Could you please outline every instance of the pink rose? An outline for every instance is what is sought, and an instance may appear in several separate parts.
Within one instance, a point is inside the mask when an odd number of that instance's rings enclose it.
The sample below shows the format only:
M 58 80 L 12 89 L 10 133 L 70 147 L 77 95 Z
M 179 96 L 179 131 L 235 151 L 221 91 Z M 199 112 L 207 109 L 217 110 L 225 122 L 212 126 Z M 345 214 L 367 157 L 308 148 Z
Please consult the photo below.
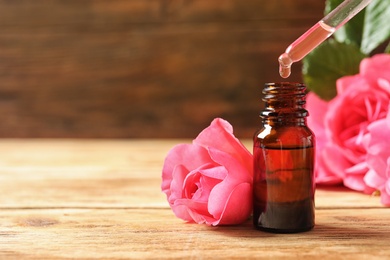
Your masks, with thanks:
M 204 129 L 191 144 L 180 144 L 172 148 L 166 157 L 163 168 L 161 189 L 166 194 L 168 202 L 176 216 L 189 222 L 204 223 L 211 225 L 226 225 L 243 223 L 250 216 L 252 209 L 252 180 L 253 176 L 252 161 L 252 155 L 233 134 L 233 128 L 227 121 L 220 119 L 215 119 L 208 128 Z
M 316 95 L 312 91 L 307 95 L 306 104 L 306 109 L 311 113 L 307 120 L 308 125 L 315 134 L 316 138 L 315 179 L 316 183 L 330 185 L 339 184 L 343 182 L 343 177 L 336 174 L 341 171 L 332 171 L 331 169 L 327 169 L 328 165 L 327 162 L 333 161 L 333 167 L 337 167 L 339 164 L 337 161 L 338 157 L 333 157 L 333 153 L 329 151 L 328 142 L 328 138 L 326 134 L 324 122 L 326 114 L 328 110 L 328 102 L 321 99 Z
M 360 65 L 360 73 L 353 76 L 348 76 L 341 78 L 337 81 L 337 96 L 327 104 L 327 109 L 322 114 L 324 130 L 319 130 L 320 123 L 316 125 L 309 122 L 309 126 L 313 129 L 318 139 L 322 139 L 324 144 L 317 151 L 318 155 L 316 169 L 317 182 L 322 183 L 336 183 L 342 180 L 345 186 L 355 190 L 363 191 L 368 193 L 374 190 L 364 182 L 364 177 L 368 170 L 366 159 L 367 151 L 363 143 L 363 136 L 368 132 L 367 128 L 371 123 L 386 117 L 390 98 L 390 55 L 386 54 L 378 54 L 371 58 L 367 58 L 362 61 Z M 315 104 L 315 97 L 308 100 L 307 108 L 313 116 L 316 110 L 326 108 L 323 104 Z
M 390 144 L 389 140 L 390 132 L 390 112 L 389 112 L 386 119 L 379 120 L 369 125 L 368 128 L 369 133 L 365 136 L 365 140 L 367 145 L 367 163 L 369 170 L 367 174 L 365 175 L 364 180 L 369 186 L 376 189 L 380 191 L 381 195 L 381 202 L 386 205 L 390 205 Z

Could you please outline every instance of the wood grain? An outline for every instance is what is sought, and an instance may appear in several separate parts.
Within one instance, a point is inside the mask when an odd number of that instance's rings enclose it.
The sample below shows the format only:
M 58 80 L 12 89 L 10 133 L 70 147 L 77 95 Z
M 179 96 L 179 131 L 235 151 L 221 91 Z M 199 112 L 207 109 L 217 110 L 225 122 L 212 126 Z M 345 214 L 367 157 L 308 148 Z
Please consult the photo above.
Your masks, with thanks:
M 79 140 L 57 139 L 2 139 L 0 143 L 0 152 L 3 156 L 0 161 L 0 190 L 8 196 L 0 196 L 0 208 L 78 208 L 82 207 L 95 208 L 168 208 L 165 196 L 161 191 L 161 172 L 165 157 L 170 149 L 175 145 L 181 143 L 190 143 L 191 140 L 109 140 Z M 319 187 L 316 192 L 316 208 L 353 208 L 357 206 L 361 208 L 381 208 L 380 198 L 348 190 L 342 187 Z M 251 151 L 251 141 L 244 139 L 244 143 Z
M 338 187 L 318 189 L 316 193 L 316 227 L 310 232 L 286 235 L 265 233 L 253 229 L 250 219 L 242 225 L 214 227 L 185 223 L 174 216 L 160 190 L 162 163 L 169 149 L 179 143 L 188 143 L 190 140 L 113 140 L 71 139 L 0 139 L 0 191 L 0 259 L 199 259 L 207 258 L 250 259 L 279 258 L 290 259 L 387 259 L 390 254 L 390 210 L 380 205 L 379 198 L 351 191 Z M 251 142 L 246 139 L 245 144 L 250 147 Z
M 39 259 L 53 258 L 58 259 L 70 258 L 85 259 L 99 258 L 104 259 L 146 258 L 151 259 L 200 258 L 239 258 L 256 259 L 260 258 L 307 259 L 388 259 L 390 252 L 388 245 L 390 241 L 390 229 L 389 225 L 390 211 L 386 209 L 344 210 L 316 210 L 317 225 L 313 230 L 306 233 L 283 235 L 270 234 L 254 230 L 250 221 L 240 226 L 228 227 L 211 227 L 194 224 L 186 224 L 175 218 L 169 209 L 117 209 L 113 210 L 91 209 L 50 209 L 48 210 L 16 210 L 0 212 L 1 232 L 0 257 Z
M 2 30 L 0 37 L 0 109 L 2 116 L 0 127 L 0 137 L 144 137 L 194 137 L 216 117 L 222 117 L 232 122 L 238 136 L 250 138 L 257 126 L 258 112 L 261 108 L 260 89 L 265 82 L 282 80 L 278 77 L 277 58 L 291 42 L 322 17 L 324 2 L 319 0 L 280 0 L 276 1 L 258 0 L 149 0 L 80 0 L 37 0 L 33 1 L 23 0 L 8 1 L 0 0 L 0 22 Z M 290 81 L 301 81 L 300 66 L 296 65 Z

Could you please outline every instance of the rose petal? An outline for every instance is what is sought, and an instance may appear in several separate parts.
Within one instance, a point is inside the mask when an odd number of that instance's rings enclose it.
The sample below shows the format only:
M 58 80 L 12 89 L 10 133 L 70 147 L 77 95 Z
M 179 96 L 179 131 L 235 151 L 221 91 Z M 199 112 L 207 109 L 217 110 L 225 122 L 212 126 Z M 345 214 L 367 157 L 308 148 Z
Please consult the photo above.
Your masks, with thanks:
M 188 185 L 196 185 L 196 190 L 192 196 L 191 195 L 191 200 L 199 202 L 207 202 L 209 197 L 209 195 L 212 189 L 226 177 L 227 173 L 226 169 L 222 166 L 218 166 L 220 167 L 215 167 L 208 169 L 199 169 L 198 173 L 197 175 L 198 179 L 192 179 L 192 180 L 189 178 L 185 180 L 191 183 Z M 220 178 L 208 177 L 211 176 L 216 176 L 220 177 L 223 176 L 223 178 L 218 179 Z M 216 174 L 215 175 L 216 172 L 221 172 Z M 203 173 L 207 173 L 206 175 Z
M 385 178 L 387 178 L 385 181 L 384 188 L 381 189 L 381 203 L 387 206 L 390 206 L 390 158 L 388 158 L 387 163 L 388 167 L 386 170 L 385 174 Z
M 252 174 L 245 169 L 235 158 L 228 154 L 215 149 L 209 148 L 209 152 L 212 159 L 218 163 L 224 165 L 228 172 L 228 176 L 220 183 L 214 187 L 210 194 L 208 208 L 210 213 L 217 219 L 221 218 L 224 211 L 228 202 L 228 198 L 235 200 L 237 198 L 231 197 L 231 192 L 239 185 L 243 183 L 252 183 Z M 251 194 L 240 194 L 239 198 L 243 204 L 246 201 L 251 200 Z
M 165 192 L 166 193 L 168 198 L 168 203 L 173 204 L 176 199 L 181 198 L 182 198 L 183 194 L 183 190 L 184 182 L 189 172 L 183 165 L 177 165 L 174 169 L 173 174 L 173 178 L 169 188 L 170 189 Z
M 226 177 L 228 173 L 225 167 L 223 166 L 213 166 L 215 167 L 205 168 L 200 170 L 200 171 L 202 174 L 203 175 L 212 178 L 220 180 L 222 180 Z
M 194 220 L 189 211 L 190 211 L 189 207 L 184 203 L 181 202 L 181 200 L 174 201 L 176 205 L 172 205 L 171 208 L 175 215 L 177 217 L 184 220 L 189 222 L 193 222 Z
M 341 78 L 336 81 L 337 94 L 340 95 L 347 91 L 350 91 L 352 87 L 357 85 L 362 86 L 369 86 L 368 83 L 364 77 L 361 77 L 361 75 L 355 75 L 351 76 L 345 76 Z
M 227 198 L 227 202 L 221 214 L 219 219 L 211 223 L 212 225 L 239 224 L 247 220 L 251 213 L 252 209 L 252 189 L 251 184 L 247 183 L 241 183 L 234 188 L 231 192 L 229 197 Z M 209 202 L 209 205 L 215 202 Z M 242 199 L 247 198 L 249 199 Z
M 382 148 L 384 146 L 377 144 L 373 145 L 368 146 L 368 153 L 366 161 L 367 161 L 368 167 L 376 171 L 376 172 L 384 174 L 386 172 L 387 164 L 386 160 L 390 156 L 386 155 L 388 152 L 387 150 L 383 151 Z
M 323 170 L 327 170 L 326 175 L 330 176 L 334 176 L 337 178 L 341 178 L 342 180 L 345 176 L 345 169 L 351 166 L 350 165 L 350 164 L 343 155 L 339 147 L 336 145 L 329 143 L 325 149 L 324 149 L 322 158 L 323 162 L 326 166 L 327 167 Z
M 378 120 L 372 123 L 368 126 L 368 130 L 371 134 L 371 143 L 383 143 L 383 140 L 387 140 L 385 139 L 389 138 L 389 131 L 390 129 L 388 124 L 389 120 L 387 119 L 380 119 L 382 120 Z
M 370 169 L 364 177 L 364 180 L 367 185 L 373 188 L 375 188 L 379 190 L 383 188 L 384 187 L 385 179 L 379 175 L 378 175 L 376 171 Z
M 390 133 L 390 129 L 388 125 L 388 119 L 383 119 L 372 123 L 368 128 L 369 132 L 368 136 L 369 141 L 367 146 L 367 159 L 366 159 L 368 166 L 378 174 L 384 177 L 388 167 L 388 158 L 390 158 L 390 143 L 383 140 L 387 140 Z
M 317 184 L 332 185 L 340 184 L 344 181 L 343 180 L 342 178 L 332 173 L 322 159 L 321 157 L 320 160 L 317 160 L 315 166 L 315 181 Z
M 307 119 L 307 123 L 311 130 L 315 133 L 316 139 L 316 152 L 321 151 L 324 147 L 328 140 L 325 130 L 324 124 L 325 116 L 327 112 L 328 108 L 328 102 L 321 99 L 316 95 L 312 91 L 307 95 L 306 102 L 306 109 L 309 111 L 310 115 Z
M 172 207 L 173 212 L 174 212 L 177 217 L 189 222 L 195 222 L 199 224 L 208 223 L 210 223 L 217 220 L 211 216 L 207 209 L 207 203 L 202 203 L 194 201 L 187 199 L 178 199 Z
M 386 92 L 390 94 L 390 81 L 388 80 L 383 78 L 379 78 L 377 82 L 379 88 L 380 88 Z
M 252 161 L 252 156 L 250 152 L 246 148 L 233 134 L 233 129 L 231 125 L 226 121 L 220 118 L 218 118 L 213 120 L 209 127 L 208 127 L 201 132 L 193 142 L 195 144 L 206 147 L 212 147 L 219 150 L 232 154 L 242 164 L 251 169 L 251 165 L 246 162 Z
M 229 154 L 219 150 L 210 147 L 209 150 L 209 154 L 213 161 L 220 165 L 223 165 L 226 169 L 228 173 L 228 176 L 232 177 L 242 182 L 252 182 L 253 174 L 253 160 L 251 160 L 245 163 L 246 164 L 241 164 L 237 159 L 237 158 Z M 248 165 L 252 166 L 250 167 L 246 166 Z
M 385 184 L 384 186 L 385 186 L 382 193 L 386 194 L 387 197 L 390 196 L 390 180 L 388 179 Z M 385 204 L 390 204 L 388 203 L 387 203 Z
M 179 144 L 172 148 L 169 152 L 164 162 L 162 173 L 162 181 L 161 188 L 164 193 L 169 194 L 170 187 L 173 177 L 174 168 L 178 165 L 185 165 L 189 171 L 196 169 L 200 166 L 212 162 L 208 153 L 205 148 L 197 145 L 189 144 Z
M 344 185 L 349 188 L 354 190 L 359 191 L 365 192 L 367 187 L 367 186 L 363 179 L 364 177 L 364 175 L 347 175 L 344 179 Z
M 357 175 L 358 174 L 362 174 L 362 175 L 366 174 L 368 170 L 367 163 L 364 161 L 361 162 L 356 164 L 351 166 L 351 167 L 345 169 L 345 172 L 348 174 L 353 174 Z
M 366 78 L 370 80 L 370 84 L 371 84 L 375 85 L 377 78 L 378 80 L 378 75 L 382 78 L 387 80 L 390 81 L 390 74 L 388 69 L 390 68 L 390 55 L 382 53 L 381 54 L 377 54 L 369 58 L 366 58 L 361 61 L 360 66 L 360 74 L 364 76 Z
M 389 195 L 390 193 L 386 193 L 382 192 L 381 195 L 381 202 L 383 205 L 390 206 L 390 195 Z
M 193 211 L 195 210 L 190 209 L 189 212 L 194 222 L 196 222 L 198 224 L 202 224 L 207 223 L 205 224 L 211 225 L 208 223 L 211 223 L 215 221 L 215 219 L 214 218 L 207 215 L 209 213 L 204 213 Z

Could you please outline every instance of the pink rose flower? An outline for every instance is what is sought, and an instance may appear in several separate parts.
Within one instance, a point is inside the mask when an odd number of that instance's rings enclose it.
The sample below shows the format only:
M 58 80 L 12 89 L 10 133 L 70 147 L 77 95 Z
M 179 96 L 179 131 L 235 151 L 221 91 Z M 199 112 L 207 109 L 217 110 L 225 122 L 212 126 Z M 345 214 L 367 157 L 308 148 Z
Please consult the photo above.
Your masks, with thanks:
M 369 133 L 364 137 L 367 147 L 367 163 L 369 170 L 367 174 L 365 175 L 364 180 L 369 186 L 376 189 L 380 191 L 381 195 L 381 202 L 385 205 L 390 206 L 390 144 L 389 140 L 390 132 L 390 112 L 389 112 L 386 119 L 379 120 L 369 125 L 368 128 Z
M 310 112 L 310 116 L 307 118 L 307 122 L 312 131 L 315 133 L 316 139 L 315 178 L 316 183 L 329 185 L 340 184 L 343 182 L 343 176 L 337 175 L 340 171 L 336 171 L 332 170 L 332 167 L 336 167 L 340 165 L 338 161 L 338 157 L 333 157 L 333 153 L 331 151 L 328 146 L 328 138 L 326 134 L 325 127 L 324 123 L 326 114 L 328 110 L 328 102 L 321 99 L 315 94 L 311 92 L 307 95 L 306 104 L 306 109 Z M 328 166 L 328 162 L 336 162 L 331 165 Z M 331 169 L 328 169 L 329 166 Z
M 318 139 L 323 140 L 317 151 L 318 156 L 317 160 L 316 169 L 317 183 L 337 183 L 342 180 L 344 185 L 352 189 L 369 193 L 374 190 L 365 183 L 364 178 L 368 170 L 366 159 L 367 151 L 363 143 L 363 137 L 368 131 L 368 127 L 371 123 L 386 117 L 390 98 L 390 55 L 386 54 L 379 54 L 369 58 L 364 59 L 360 65 L 360 73 L 353 76 L 348 76 L 341 78 L 337 81 L 337 96 L 326 105 L 317 103 L 319 101 L 314 98 L 308 99 L 307 107 L 310 113 L 315 115 L 316 111 L 320 109 L 325 111 L 320 113 L 319 118 L 312 121 L 320 121 L 315 124 L 312 122 L 308 122 Z M 321 119 L 323 119 L 323 125 L 324 129 L 321 129 Z
M 162 173 L 162 182 L 161 189 L 166 195 L 170 206 L 177 217 L 189 222 L 204 223 L 208 225 L 224 225 L 239 224 L 247 220 L 252 211 L 252 188 L 253 170 L 252 155 L 233 134 L 233 128 L 227 121 L 220 119 L 215 119 L 208 128 L 204 129 L 191 144 L 179 144 L 170 150 L 165 160 Z

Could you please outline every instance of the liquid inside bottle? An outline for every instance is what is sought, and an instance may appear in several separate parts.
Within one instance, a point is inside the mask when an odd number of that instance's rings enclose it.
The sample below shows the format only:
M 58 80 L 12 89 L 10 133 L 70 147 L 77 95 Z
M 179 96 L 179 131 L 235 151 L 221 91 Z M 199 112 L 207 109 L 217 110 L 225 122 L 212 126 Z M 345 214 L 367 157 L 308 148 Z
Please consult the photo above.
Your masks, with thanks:
M 311 158 L 314 156 L 314 147 L 269 148 L 261 147 L 254 147 L 254 153 L 256 158 L 255 165 L 257 172 L 254 179 L 255 185 L 254 216 L 255 226 L 266 231 L 285 233 L 304 231 L 311 229 L 314 225 L 314 189 L 312 181 L 313 176 L 313 167 Z
M 254 135 L 254 158 L 253 209 L 253 224 L 258 229 L 271 232 L 282 233 L 289 233 L 306 231 L 312 229 L 314 225 L 314 193 L 315 189 L 314 180 L 314 153 L 315 137 L 306 124 L 307 111 L 303 108 L 305 93 L 303 84 L 279 83 L 277 84 L 268 84 L 264 90 L 266 107 L 261 113 L 263 121 L 263 127 Z

